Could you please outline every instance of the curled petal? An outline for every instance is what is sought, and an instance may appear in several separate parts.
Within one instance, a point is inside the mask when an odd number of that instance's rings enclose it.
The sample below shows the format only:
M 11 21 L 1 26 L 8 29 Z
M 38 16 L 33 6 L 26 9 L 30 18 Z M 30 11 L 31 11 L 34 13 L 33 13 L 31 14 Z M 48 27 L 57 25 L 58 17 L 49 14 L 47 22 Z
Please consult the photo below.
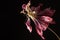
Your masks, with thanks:
M 25 23 L 27 27 L 27 29 L 31 32 L 32 32 L 32 28 L 30 24 L 30 20 L 29 17 L 26 23 Z
M 50 17 L 48 16 L 41 16 L 41 18 L 40 19 L 45 22 L 50 23 L 54 20 Z
M 23 4 L 22 7 L 22 9 L 25 9 L 26 8 L 26 4 Z
M 43 28 L 40 23 L 39 23 L 37 19 L 34 19 L 33 22 L 34 22 L 36 27 L 35 27 L 37 32 L 39 35 L 39 37 L 40 35 L 42 39 L 45 39 L 43 35 Z
M 51 17 L 47 16 L 41 16 L 38 21 L 40 22 L 41 26 L 42 26 L 44 31 L 48 28 L 50 22 L 52 25 L 53 23 L 52 24 L 53 20 Z
M 41 21 L 41 25 L 43 29 L 44 32 L 47 28 L 48 28 L 49 24 L 50 23 L 42 22 Z
M 56 11 L 49 8 L 46 8 L 44 11 L 45 14 L 43 14 L 51 17 L 52 17 L 55 12 Z
M 42 39 L 45 39 L 43 35 L 43 31 L 38 29 L 36 26 L 36 30 L 39 35 Z
M 56 11 L 49 8 L 47 8 L 45 9 L 38 14 L 39 15 L 40 13 L 40 15 L 52 17 L 55 12 Z

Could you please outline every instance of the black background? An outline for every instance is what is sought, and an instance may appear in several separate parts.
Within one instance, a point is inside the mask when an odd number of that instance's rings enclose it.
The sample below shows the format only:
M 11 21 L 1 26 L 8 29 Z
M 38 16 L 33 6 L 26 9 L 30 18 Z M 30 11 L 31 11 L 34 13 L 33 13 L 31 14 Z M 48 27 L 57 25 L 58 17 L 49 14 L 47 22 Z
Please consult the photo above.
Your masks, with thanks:
M 22 11 L 21 5 L 25 3 L 26 5 L 28 1 L 29 0 L 14 0 L 6 1 L 6 2 L 2 0 L 1 2 L 0 11 L 1 9 L 0 13 L 1 11 L 0 16 L 0 35 L 2 40 L 4 39 L 9 40 L 42 40 L 40 36 L 39 38 L 39 36 L 36 32 L 35 28 L 33 28 L 33 30 L 31 34 L 29 32 L 26 28 L 26 24 L 25 26 L 24 22 L 26 18 L 26 16 L 22 14 L 20 14 L 21 9 Z M 56 22 L 56 24 L 48 26 L 52 29 L 60 36 L 60 14 L 59 16 L 60 13 L 60 9 L 59 11 L 60 8 L 59 9 L 60 6 L 59 2 L 60 4 L 59 0 L 41 0 L 37 1 L 33 0 L 31 1 L 32 3 L 31 4 L 35 6 L 38 6 L 36 5 L 40 2 L 44 4 L 43 9 L 48 7 L 52 7 L 51 8 L 56 10 L 55 14 L 54 14 L 53 18 Z M 47 29 L 44 33 L 44 35 L 46 39 L 47 40 L 58 40 L 56 36 L 50 31 Z M 30 23 L 33 24 L 33 23 L 34 22 Z M 32 25 L 33 27 L 35 26 L 33 25 Z M 8 5 L 7 6 L 7 4 L 8 4 Z

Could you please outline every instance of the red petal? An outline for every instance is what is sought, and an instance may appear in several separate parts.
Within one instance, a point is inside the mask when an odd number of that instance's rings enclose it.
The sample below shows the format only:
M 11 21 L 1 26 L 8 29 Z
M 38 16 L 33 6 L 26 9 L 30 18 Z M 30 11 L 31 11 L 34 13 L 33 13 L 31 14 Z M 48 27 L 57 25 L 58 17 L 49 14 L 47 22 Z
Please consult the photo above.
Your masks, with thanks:
M 30 20 L 29 17 L 26 23 L 25 23 L 27 27 L 27 29 L 31 32 L 32 32 L 32 28 L 30 24 Z
M 37 22 L 39 21 L 35 19 L 32 21 L 34 21 L 36 28 L 37 33 L 41 36 L 42 39 L 45 39 L 43 35 L 43 28 L 39 22 Z
M 22 9 L 25 9 L 26 8 L 26 4 L 23 4 L 22 7 Z

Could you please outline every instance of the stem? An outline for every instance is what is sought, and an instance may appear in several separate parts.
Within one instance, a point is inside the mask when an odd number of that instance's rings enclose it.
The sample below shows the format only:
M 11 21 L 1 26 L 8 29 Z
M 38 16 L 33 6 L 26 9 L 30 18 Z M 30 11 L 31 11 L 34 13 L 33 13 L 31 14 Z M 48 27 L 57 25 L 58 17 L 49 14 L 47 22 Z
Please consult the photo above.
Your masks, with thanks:
M 60 38 L 52 29 L 48 27 L 49 30 L 60 40 Z

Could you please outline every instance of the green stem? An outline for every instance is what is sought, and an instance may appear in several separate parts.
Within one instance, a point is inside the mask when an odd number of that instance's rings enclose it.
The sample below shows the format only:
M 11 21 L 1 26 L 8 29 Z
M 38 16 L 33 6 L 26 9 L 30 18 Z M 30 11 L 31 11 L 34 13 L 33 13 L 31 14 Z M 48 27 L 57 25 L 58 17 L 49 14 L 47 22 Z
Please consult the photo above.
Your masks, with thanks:
M 49 30 L 60 40 L 60 38 L 52 29 L 48 27 Z

